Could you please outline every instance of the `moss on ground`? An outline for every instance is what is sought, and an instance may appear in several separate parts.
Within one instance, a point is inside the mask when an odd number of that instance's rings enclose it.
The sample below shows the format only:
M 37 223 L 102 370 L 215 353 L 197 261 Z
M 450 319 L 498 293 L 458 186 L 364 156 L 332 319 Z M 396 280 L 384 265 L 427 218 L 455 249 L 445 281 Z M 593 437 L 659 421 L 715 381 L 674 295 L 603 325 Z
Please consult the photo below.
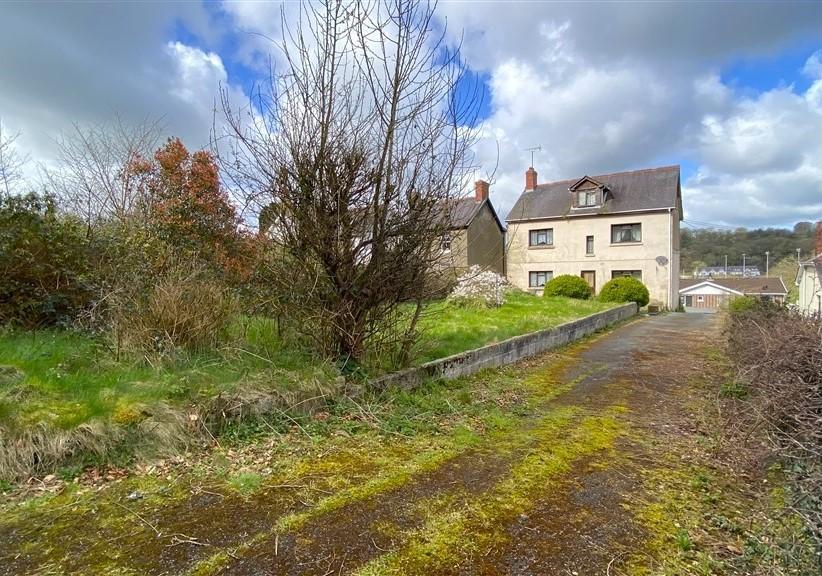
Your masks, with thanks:
M 422 528 L 409 535 L 407 543 L 397 551 L 381 556 L 356 572 L 360 576 L 374 576 L 386 574 L 448 573 L 483 550 L 505 538 L 504 526 L 531 508 L 536 497 L 548 490 L 581 459 L 612 447 L 617 437 L 624 432 L 625 424 L 616 417 L 616 411 L 607 411 L 601 415 L 580 417 L 580 409 L 573 407 L 563 407 L 546 416 L 539 426 L 530 431 L 535 442 L 530 452 L 515 464 L 510 473 L 486 493 L 474 499 L 461 508 L 450 509 L 434 506 Z

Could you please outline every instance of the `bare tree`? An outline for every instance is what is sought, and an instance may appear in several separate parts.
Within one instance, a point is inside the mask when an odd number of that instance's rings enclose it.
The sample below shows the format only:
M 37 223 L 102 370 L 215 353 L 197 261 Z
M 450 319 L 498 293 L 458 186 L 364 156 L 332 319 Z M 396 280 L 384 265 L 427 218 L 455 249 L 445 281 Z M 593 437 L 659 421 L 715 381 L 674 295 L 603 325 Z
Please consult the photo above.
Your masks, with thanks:
M 0 192 L 7 196 L 14 192 L 23 180 L 23 168 L 28 160 L 28 156 L 21 156 L 15 148 L 15 142 L 20 136 L 19 132 L 9 135 L 4 132 L 2 121 L 0 119 Z
M 90 225 L 102 219 L 111 219 L 125 225 L 141 207 L 141 195 L 143 188 L 138 180 L 139 172 L 132 169 L 135 163 L 150 157 L 160 140 L 161 126 L 158 121 L 147 121 L 134 125 L 127 124 L 119 117 L 113 122 L 90 126 L 74 125 L 71 132 L 60 137 L 57 143 L 59 168 L 47 173 L 47 181 L 67 207 L 85 219 Z
M 368 347 L 399 341 L 402 356 L 407 356 L 421 305 L 429 293 L 430 279 L 441 253 L 439 240 L 446 230 L 449 204 L 458 197 L 471 168 L 469 154 L 478 107 L 477 87 L 467 78 L 457 50 L 449 50 L 434 17 L 435 5 L 418 0 L 403 0 L 342 2 L 329 0 L 321 4 L 303 3 L 296 22 L 283 21 L 283 71 L 271 76 L 270 92 L 256 94 L 250 107 L 234 111 L 224 90 L 222 103 L 229 130 L 228 146 L 221 151 L 224 175 L 247 207 L 258 214 L 264 206 L 266 225 L 284 269 L 272 287 L 302 330 L 315 338 L 326 352 L 342 361 L 362 361 Z M 403 314 L 399 307 L 402 302 L 417 302 L 417 312 Z

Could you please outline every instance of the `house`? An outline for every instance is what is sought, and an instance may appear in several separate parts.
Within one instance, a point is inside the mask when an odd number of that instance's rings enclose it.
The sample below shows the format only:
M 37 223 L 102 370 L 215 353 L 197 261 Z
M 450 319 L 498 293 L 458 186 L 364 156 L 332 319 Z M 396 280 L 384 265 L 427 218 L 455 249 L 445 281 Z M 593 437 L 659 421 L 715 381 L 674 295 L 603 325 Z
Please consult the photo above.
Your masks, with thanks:
M 675 309 L 678 303 L 680 221 L 682 217 L 682 208 L 679 165 L 657 168 L 592 176 L 540 184 L 533 166 L 525 174 L 525 189 L 508 215 L 508 242 L 506 269 L 509 282 L 523 289 L 539 292 L 546 281 L 557 275 L 570 274 L 584 277 L 596 292 L 611 278 L 629 275 L 641 280 L 648 288 L 652 303 Z
M 505 229 L 489 198 L 490 183 L 480 180 L 475 183 L 475 195 L 447 202 L 448 231 L 441 237 L 440 248 L 443 254 L 442 262 L 458 272 L 463 271 L 474 265 L 504 275 L 505 271 L 504 245 Z
M 700 278 L 686 279 L 681 279 L 679 292 L 681 305 L 685 308 L 686 312 L 717 312 L 732 299 L 741 296 L 751 296 L 784 304 L 788 291 L 780 277 L 722 277 L 704 279 Z
M 810 315 L 817 314 L 822 316 L 822 221 L 818 221 L 816 225 L 815 244 L 815 257 L 809 260 L 800 263 L 796 281 L 798 288 L 798 308 L 803 314 Z
M 761 272 L 757 266 L 745 265 L 747 266 L 711 266 L 701 267 L 696 270 L 695 276 L 701 278 L 717 277 L 722 276 L 743 277 L 757 277 L 761 276 Z

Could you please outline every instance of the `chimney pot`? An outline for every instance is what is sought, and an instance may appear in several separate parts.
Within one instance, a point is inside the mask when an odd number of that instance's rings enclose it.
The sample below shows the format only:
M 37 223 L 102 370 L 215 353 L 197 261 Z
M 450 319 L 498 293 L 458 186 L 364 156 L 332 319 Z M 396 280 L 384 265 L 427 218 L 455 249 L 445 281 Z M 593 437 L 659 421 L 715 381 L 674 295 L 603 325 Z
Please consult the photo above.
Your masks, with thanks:
M 488 199 L 489 195 L 489 183 L 483 180 L 479 180 L 475 182 L 475 198 L 477 202 L 481 202 Z
M 537 173 L 533 167 L 529 167 L 526 173 L 526 181 L 525 190 L 528 191 L 535 190 L 537 183 Z

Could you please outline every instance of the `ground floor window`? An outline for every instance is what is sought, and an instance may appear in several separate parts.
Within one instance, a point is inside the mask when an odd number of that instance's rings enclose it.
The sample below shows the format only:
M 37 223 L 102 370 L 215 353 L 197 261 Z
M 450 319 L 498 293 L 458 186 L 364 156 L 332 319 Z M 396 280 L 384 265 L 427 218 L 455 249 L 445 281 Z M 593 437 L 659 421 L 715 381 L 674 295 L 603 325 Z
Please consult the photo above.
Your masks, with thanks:
M 529 287 L 534 288 L 539 288 L 544 286 L 546 282 L 552 279 L 553 275 L 553 271 L 530 271 L 529 274 Z
M 642 270 L 614 270 L 611 273 L 612 280 L 614 278 L 625 276 L 630 276 L 635 278 L 638 280 L 642 281 Z

